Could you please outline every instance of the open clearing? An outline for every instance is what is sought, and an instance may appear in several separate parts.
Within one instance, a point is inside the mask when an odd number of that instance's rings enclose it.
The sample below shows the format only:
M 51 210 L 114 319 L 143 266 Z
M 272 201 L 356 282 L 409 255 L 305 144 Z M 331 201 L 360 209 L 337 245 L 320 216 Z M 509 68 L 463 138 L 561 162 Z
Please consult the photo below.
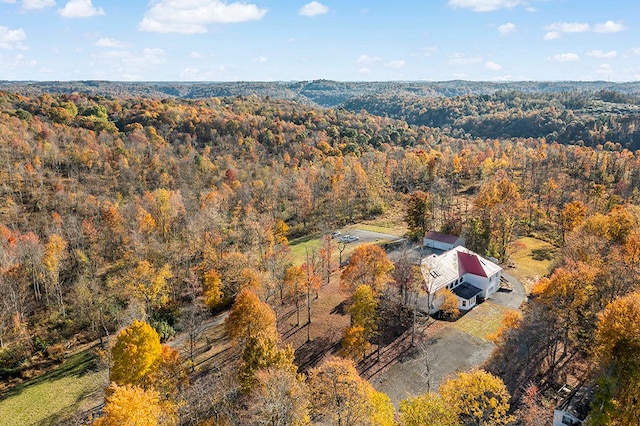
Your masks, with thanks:
M 105 370 L 98 370 L 91 350 L 87 349 L 71 356 L 60 366 L 54 370 L 36 378 L 23 383 L 5 392 L 0 398 L 0 417 L 3 426 L 46 425 L 55 424 L 71 416 L 76 412 L 88 409 L 102 402 L 102 390 L 107 384 L 107 374 Z
M 515 241 L 515 244 L 520 244 L 522 247 L 512 254 L 510 259 L 515 263 L 516 267 L 512 269 L 508 269 L 508 273 L 517 278 L 525 287 L 528 294 L 531 290 L 533 283 L 550 272 L 557 254 L 557 248 L 547 242 L 531 237 L 524 237 Z

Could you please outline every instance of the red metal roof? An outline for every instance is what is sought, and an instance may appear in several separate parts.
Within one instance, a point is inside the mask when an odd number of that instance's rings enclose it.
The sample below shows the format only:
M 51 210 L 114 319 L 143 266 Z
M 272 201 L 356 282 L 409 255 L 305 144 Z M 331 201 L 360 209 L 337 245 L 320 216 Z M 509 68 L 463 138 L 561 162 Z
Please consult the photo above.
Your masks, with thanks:
M 460 237 L 456 236 L 442 233 L 433 231 L 428 231 L 425 236 L 426 239 L 428 239 L 441 242 L 450 244 L 454 244 L 458 239 Z
M 486 273 L 477 255 L 473 254 L 469 254 L 462 252 L 458 252 L 458 257 L 459 275 L 461 276 L 468 273 L 483 277 L 487 277 Z

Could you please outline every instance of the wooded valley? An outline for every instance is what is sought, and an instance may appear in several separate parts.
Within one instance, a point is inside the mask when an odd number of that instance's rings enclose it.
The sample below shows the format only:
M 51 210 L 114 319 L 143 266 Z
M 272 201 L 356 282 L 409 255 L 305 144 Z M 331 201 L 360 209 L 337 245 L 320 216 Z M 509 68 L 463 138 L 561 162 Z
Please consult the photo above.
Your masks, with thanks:
M 591 425 L 640 425 L 640 163 L 640 99 L 637 85 L 561 83 L 544 91 L 535 82 L 508 86 L 465 82 L 424 85 L 407 83 L 349 84 L 342 97 L 334 96 L 342 83 L 320 81 L 307 84 L 264 83 L 265 94 L 250 84 L 217 85 L 137 84 L 135 97 L 123 83 L 0 84 L 0 162 L 0 391 L 0 404 L 15 387 L 57 367 L 83 344 L 91 346 L 95 368 L 105 370 L 111 384 L 100 397 L 105 404 L 50 420 L 50 424 L 306 424 L 411 425 L 550 424 L 555 401 L 548 395 L 569 381 L 592 383 L 595 390 L 589 420 Z M 527 286 L 528 296 L 520 311 L 509 312 L 492 340 L 497 345 L 490 359 L 479 369 L 448 378 L 434 391 L 408 397 L 396 405 L 362 377 L 363 366 L 397 337 L 419 323 L 413 305 L 424 288 L 422 277 L 408 260 L 393 258 L 379 245 L 360 244 L 344 258 L 332 231 L 357 223 L 383 219 L 407 228 L 406 238 L 419 242 L 429 229 L 466 237 L 466 247 L 509 268 L 521 237 L 532 237 L 554 246 L 552 272 Z M 337 331 L 341 345 L 305 356 L 295 338 L 310 341 L 322 289 L 336 281 L 341 289 L 346 324 Z M 198 368 L 197 347 L 224 347 L 214 367 Z M 225 330 L 220 342 L 206 335 L 203 325 L 215 323 Z M 294 248 L 314 238 L 318 246 Z M 287 334 L 292 323 L 297 337 Z

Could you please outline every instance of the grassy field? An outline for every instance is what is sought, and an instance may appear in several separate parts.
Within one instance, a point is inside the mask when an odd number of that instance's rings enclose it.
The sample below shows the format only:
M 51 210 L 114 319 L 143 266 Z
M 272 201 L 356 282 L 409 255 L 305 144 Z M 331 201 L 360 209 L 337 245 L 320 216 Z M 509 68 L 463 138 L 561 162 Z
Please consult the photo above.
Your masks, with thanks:
M 486 301 L 480 305 L 475 307 L 465 315 L 457 320 L 453 325 L 454 328 L 484 340 L 488 340 L 487 336 L 493 334 L 497 331 L 501 324 L 506 308 L 496 305 L 490 301 Z
M 105 372 L 96 369 L 94 356 L 89 349 L 70 356 L 59 368 L 12 388 L 0 396 L 0 417 L 2 426 L 45 425 L 53 424 L 72 415 L 77 411 L 91 408 L 91 401 L 102 401 L 102 390 L 107 384 Z
M 539 278 L 548 274 L 555 260 L 557 252 L 557 248 L 546 242 L 535 238 L 525 237 L 516 241 L 516 244 L 522 246 L 512 254 L 510 259 L 515 263 L 516 268 L 507 270 L 508 273 L 514 276 L 522 282 L 527 292 L 529 292 L 534 282 Z

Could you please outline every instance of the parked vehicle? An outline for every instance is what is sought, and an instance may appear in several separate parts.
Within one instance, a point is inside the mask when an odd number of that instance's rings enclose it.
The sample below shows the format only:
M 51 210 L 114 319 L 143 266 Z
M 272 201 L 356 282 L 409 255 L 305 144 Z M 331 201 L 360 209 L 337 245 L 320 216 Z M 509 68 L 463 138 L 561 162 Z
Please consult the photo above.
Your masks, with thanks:
M 339 231 L 334 231 L 332 234 L 332 238 L 335 238 L 340 236 L 341 234 L 341 232 Z
M 350 243 L 359 240 L 359 237 L 348 234 L 343 236 L 342 236 L 339 241 L 345 243 Z

